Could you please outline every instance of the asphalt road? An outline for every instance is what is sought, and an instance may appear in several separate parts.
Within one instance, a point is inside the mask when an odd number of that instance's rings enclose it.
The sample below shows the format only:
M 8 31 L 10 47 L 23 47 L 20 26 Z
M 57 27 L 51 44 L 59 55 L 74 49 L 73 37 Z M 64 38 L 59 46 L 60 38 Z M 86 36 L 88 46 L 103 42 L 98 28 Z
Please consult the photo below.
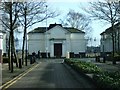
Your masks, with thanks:
M 65 66 L 65 65 L 61 63 L 62 61 L 62 59 L 52 59 L 48 60 L 42 60 L 38 62 L 38 66 L 32 70 L 27 74 L 23 77 L 18 80 L 13 84 L 11 84 L 8 88 L 8 89 L 11 88 L 94 88 L 94 85 L 81 75 L 80 75 L 73 71 L 69 70 L 70 69 Z

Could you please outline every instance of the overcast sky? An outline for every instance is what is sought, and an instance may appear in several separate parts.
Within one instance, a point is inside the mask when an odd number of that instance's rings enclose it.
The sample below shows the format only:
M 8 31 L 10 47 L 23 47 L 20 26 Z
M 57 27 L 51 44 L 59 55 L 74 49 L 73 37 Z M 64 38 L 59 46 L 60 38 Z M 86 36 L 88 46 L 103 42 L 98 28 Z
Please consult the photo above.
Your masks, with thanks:
M 89 1 L 93 2 L 91 1 L 96 1 L 98 0 L 83 0 L 85 1 L 81 0 L 48 0 L 48 5 L 52 7 L 54 9 L 55 9 L 61 13 L 60 16 L 57 17 L 53 19 L 50 19 L 46 22 L 48 22 L 47 25 L 48 27 L 52 22 L 52 24 L 56 22 L 56 23 L 60 23 L 59 20 L 59 19 L 63 19 L 67 13 L 68 13 L 70 9 L 72 9 L 78 12 L 83 13 L 83 12 L 80 8 L 81 5 L 87 8 L 87 4 Z M 100 33 L 102 32 L 110 26 L 110 25 L 107 24 L 107 23 L 99 21 L 92 21 L 91 25 L 93 29 L 93 34 L 92 38 L 96 38 L 97 40 L 97 42 L 92 42 L 91 44 L 95 45 L 99 45 L 100 43 L 99 39 L 100 41 Z M 40 26 L 40 24 L 36 24 L 35 27 L 35 28 L 39 26 Z M 46 23 L 44 21 L 42 24 L 43 27 L 43 23 L 45 27 Z

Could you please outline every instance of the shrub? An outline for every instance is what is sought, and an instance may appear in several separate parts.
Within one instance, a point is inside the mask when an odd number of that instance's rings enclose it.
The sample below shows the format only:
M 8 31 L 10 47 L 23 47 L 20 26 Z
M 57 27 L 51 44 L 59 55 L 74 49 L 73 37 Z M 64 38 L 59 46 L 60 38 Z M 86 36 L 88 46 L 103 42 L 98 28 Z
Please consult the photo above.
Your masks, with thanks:
M 65 62 L 70 65 L 71 65 L 80 70 L 84 72 L 85 73 L 97 73 L 101 72 L 101 69 L 99 68 L 95 65 L 91 63 L 77 60 L 73 59 L 65 59 Z
M 115 90 L 120 90 L 120 72 L 116 71 L 118 72 L 104 72 L 99 68 L 95 65 L 89 62 L 80 61 L 72 59 L 65 59 L 65 62 L 71 66 L 77 68 L 77 70 L 79 70 L 85 73 L 95 73 L 93 75 L 93 79 L 97 82 L 100 88 L 102 87 L 105 88 L 115 88 Z
M 98 82 L 99 84 L 100 82 L 99 86 L 100 84 L 100 87 L 111 88 L 116 88 L 120 89 L 119 85 L 120 87 L 120 72 L 111 72 L 113 73 L 108 72 L 104 72 L 98 75 L 95 74 L 93 77 L 94 80 Z
M 74 64 L 79 68 L 79 69 L 85 73 L 97 73 L 101 72 L 101 69 L 97 67 L 97 66 L 91 63 L 85 62 L 80 61 L 80 62 Z

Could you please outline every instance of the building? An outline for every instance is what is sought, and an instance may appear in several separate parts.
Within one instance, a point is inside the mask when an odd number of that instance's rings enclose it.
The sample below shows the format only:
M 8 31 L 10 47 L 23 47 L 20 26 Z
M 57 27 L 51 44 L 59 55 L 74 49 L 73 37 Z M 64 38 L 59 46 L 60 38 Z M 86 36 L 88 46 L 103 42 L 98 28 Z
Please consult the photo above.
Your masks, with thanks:
M 93 46 L 89 47 L 91 46 L 87 46 L 86 51 L 86 57 L 93 57 L 100 56 L 100 47 L 98 45 L 97 47 Z
M 82 31 L 74 28 L 68 27 L 62 27 L 62 25 L 60 24 L 50 24 L 49 27 L 45 28 L 47 27 L 39 27 L 28 33 L 28 51 L 30 55 L 34 52 L 37 53 L 38 53 L 39 49 L 40 50 L 41 56 L 44 57 L 69 57 L 67 58 L 72 57 L 76 57 L 85 56 L 86 45 L 86 41 L 84 35 L 85 37 L 85 32 Z
M 0 30 L 0 49 L 2 50 L 2 54 L 5 53 L 6 53 L 6 33 L 5 32 L 1 32 Z
M 0 21 L 0 50 L 2 50 L 2 54 L 5 53 L 6 53 L 6 34 L 4 30 L 3 31 L 4 28 L 2 23 L 1 20 Z M 0 11 L 0 20 L 1 19 L 3 19 L 3 15 L 1 9 Z M 1 4 L 0 3 L 0 5 L 1 5 Z
M 100 34 L 101 36 L 101 43 L 100 48 L 101 46 L 101 50 L 102 56 L 103 54 L 106 55 L 104 54 L 108 55 L 112 53 L 113 49 L 113 44 L 112 37 L 112 33 L 115 33 L 113 34 L 114 36 L 114 47 L 115 45 L 114 51 L 116 52 L 120 52 L 120 23 L 118 23 L 114 26 L 115 28 L 113 32 L 111 28 L 112 27 L 107 28 L 105 31 Z

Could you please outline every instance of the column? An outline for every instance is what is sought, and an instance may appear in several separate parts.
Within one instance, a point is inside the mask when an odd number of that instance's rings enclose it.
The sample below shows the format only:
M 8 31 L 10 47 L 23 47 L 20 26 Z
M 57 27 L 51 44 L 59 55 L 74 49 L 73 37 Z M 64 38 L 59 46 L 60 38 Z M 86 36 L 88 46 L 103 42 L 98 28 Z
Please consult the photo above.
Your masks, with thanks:
M 54 45 L 53 41 L 51 41 L 50 48 L 51 49 L 50 52 L 50 56 L 53 57 L 54 57 Z
M 62 44 L 62 57 L 66 57 L 66 41 L 64 40 Z

